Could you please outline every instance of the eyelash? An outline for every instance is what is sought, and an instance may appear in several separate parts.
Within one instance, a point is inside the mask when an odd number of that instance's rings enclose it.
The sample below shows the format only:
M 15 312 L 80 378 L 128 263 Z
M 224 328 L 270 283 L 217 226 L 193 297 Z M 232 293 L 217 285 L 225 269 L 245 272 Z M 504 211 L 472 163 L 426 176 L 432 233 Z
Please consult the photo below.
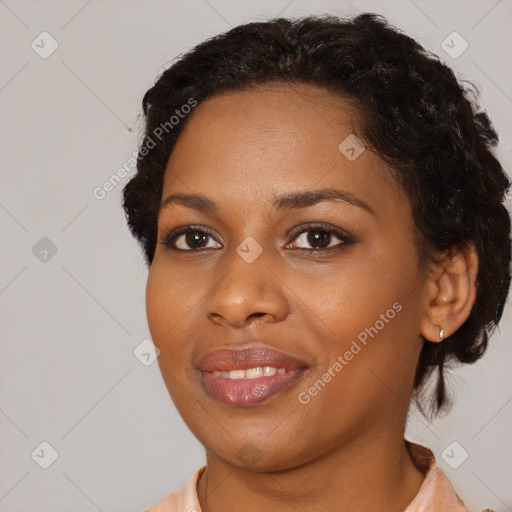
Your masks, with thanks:
M 341 249 L 345 246 L 355 243 L 356 239 L 346 231 L 335 228 L 328 224 L 322 223 L 315 223 L 302 226 L 292 236 L 292 241 L 304 233 L 311 231 L 319 231 L 336 237 L 341 241 L 337 245 L 324 248 L 316 248 L 310 249 L 298 248 L 294 250 L 318 253 L 329 251 L 333 249 Z M 173 246 L 173 242 L 182 235 L 190 233 L 198 233 L 204 235 L 208 235 L 214 239 L 213 232 L 208 228 L 201 226 L 189 225 L 191 226 L 182 226 L 175 229 L 168 233 L 160 243 L 172 250 L 183 252 L 196 252 L 206 250 L 210 250 L 213 248 L 202 248 L 180 249 Z

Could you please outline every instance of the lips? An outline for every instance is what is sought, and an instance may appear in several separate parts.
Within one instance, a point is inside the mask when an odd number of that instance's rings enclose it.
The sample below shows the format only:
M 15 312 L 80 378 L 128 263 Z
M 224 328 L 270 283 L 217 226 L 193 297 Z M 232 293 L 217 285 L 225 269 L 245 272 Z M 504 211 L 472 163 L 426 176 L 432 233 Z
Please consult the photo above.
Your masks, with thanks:
M 212 352 L 207 354 L 200 359 L 197 365 L 198 369 L 204 372 L 242 370 L 257 367 L 268 367 L 284 368 L 290 371 L 307 367 L 306 363 L 294 357 L 264 346 L 255 346 L 251 347 L 236 349 L 225 349 Z
M 254 346 L 237 349 L 225 349 L 212 352 L 202 357 L 197 364 L 197 368 L 201 373 L 203 386 L 210 396 L 227 405 L 239 407 L 250 407 L 261 403 L 291 386 L 302 377 L 307 369 L 306 363 L 294 357 L 265 346 Z

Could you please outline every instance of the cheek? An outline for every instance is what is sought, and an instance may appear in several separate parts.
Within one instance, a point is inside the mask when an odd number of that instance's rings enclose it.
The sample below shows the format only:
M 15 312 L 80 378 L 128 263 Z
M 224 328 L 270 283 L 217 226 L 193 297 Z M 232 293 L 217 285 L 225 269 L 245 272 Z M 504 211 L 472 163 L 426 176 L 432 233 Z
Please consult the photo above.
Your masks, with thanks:
M 154 343 L 160 350 L 161 354 L 159 359 L 167 360 L 170 352 L 174 354 L 173 360 L 177 361 L 181 358 L 182 350 L 178 350 L 177 346 L 183 339 L 181 332 L 186 322 L 186 314 L 188 309 L 186 296 L 172 273 L 163 271 L 158 265 L 153 264 L 149 272 L 146 287 L 146 313 L 149 329 Z
M 329 392 L 322 395 L 328 401 L 350 403 L 363 409 L 365 402 L 376 403 L 375 397 L 392 396 L 389 390 L 408 389 L 420 345 L 416 340 L 419 320 L 415 306 L 421 288 L 414 285 L 420 278 L 411 256 L 410 265 L 396 254 L 391 253 L 387 258 L 368 258 L 364 265 L 354 264 L 335 273 L 339 277 L 323 281 L 321 285 L 310 287 L 305 300 L 311 323 L 318 334 L 319 353 L 325 354 L 318 357 L 317 378 L 337 361 L 338 357 L 343 357 L 343 370 L 337 372 Z
M 334 402 L 338 402 L 341 396 L 344 403 L 349 403 L 355 415 L 365 415 L 370 411 L 377 416 L 395 407 L 397 398 L 403 405 L 409 402 L 417 363 L 422 344 L 417 332 L 414 298 L 410 297 L 406 300 L 394 301 L 389 295 L 389 302 L 377 301 L 368 303 L 364 311 L 360 311 L 357 325 L 352 323 L 349 337 L 344 340 L 343 348 L 339 347 L 336 353 L 332 353 L 331 360 L 341 355 L 343 359 L 343 369 L 329 399 Z
M 167 386 L 173 398 L 180 388 L 188 386 L 183 383 L 197 379 L 196 371 L 191 365 L 194 355 L 198 333 L 198 314 L 202 310 L 205 293 L 205 289 L 200 286 L 197 279 L 189 275 L 181 269 L 162 261 L 155 259 L 149 271 L 146 287 L 146 312 L 149 330 L 153 341 L 160 351 L 158 363 Z
M 166 313 L 167 305 L 169 298 L 162 284 L 162 279 L 159 279 L 159 273 L 154 264 L 149 271 L 146 287 L 146 313 L 148 324 L 154 343 L 160 347 L 161 338 L 168 320 Z
M 374 325 L 380 319 L 380 315 L 386 313 L 400 297 L 400 284 L 397 285 L 398 275 L 393 279 L 389 275 L 370 267 L 370 265 L 357 265 L 352 264 L 351 268 L 343 268 L 318 282 L 313 287 L 310 280 L 305 280 L 299 290 L 295 282 L 295 289 L 306 307 L 304 316 L 310 319 L 313 329 L 322 331 L 326 336 L 323 341 L 330 346 L 329 352 L 343 353 L 345 344 L 358 336 L 364 329 Z M 392 309 L 391 314 L 396 313 Z
M 165 333 L 180 327 L 181 322 L 186 321 L 187 312 L 200 300 L 201 292 L 184 273 L 160 260 L 155 259 L 149 271 L 146 287 L 146 312 L 150 329 L 154 329 L 157 334 L 162 335 L 162 331 Z

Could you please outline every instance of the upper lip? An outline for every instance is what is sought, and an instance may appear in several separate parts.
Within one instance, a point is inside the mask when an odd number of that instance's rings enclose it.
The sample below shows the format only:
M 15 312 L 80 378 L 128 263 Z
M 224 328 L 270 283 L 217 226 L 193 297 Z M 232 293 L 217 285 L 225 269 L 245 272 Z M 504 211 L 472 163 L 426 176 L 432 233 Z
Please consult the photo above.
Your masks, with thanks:
M 306 368 L 307 364 L 297 358 L 263 345 L 257 345 L 248 347 L 233 349 L 222 349 L 210 352 L 200 358 L 197 364 L 197 368 L 204 372 L 239 370 L 245 370 L 251 368 L 269 366 L 279 368 L 284 368 L 290 371 Z

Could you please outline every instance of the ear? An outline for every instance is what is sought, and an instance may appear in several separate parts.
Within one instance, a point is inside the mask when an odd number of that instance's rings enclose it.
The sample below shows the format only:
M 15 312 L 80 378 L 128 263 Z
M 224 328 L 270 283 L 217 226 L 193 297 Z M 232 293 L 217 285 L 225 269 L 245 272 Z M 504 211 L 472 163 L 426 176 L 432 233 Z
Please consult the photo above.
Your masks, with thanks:
M 452 248 L 431 271 L 426 288 L 426 304 L 420 332 L 425 339 L 434 342 L 438 342 L 454 333 L 465 321 L 469 316 L 476 298 L 476 279 L 478 271 L 478 258 L 475 247 L 470 244 L 460 248 Z M 441 328 L 444 332 L 444 337 L 440 335 Z

